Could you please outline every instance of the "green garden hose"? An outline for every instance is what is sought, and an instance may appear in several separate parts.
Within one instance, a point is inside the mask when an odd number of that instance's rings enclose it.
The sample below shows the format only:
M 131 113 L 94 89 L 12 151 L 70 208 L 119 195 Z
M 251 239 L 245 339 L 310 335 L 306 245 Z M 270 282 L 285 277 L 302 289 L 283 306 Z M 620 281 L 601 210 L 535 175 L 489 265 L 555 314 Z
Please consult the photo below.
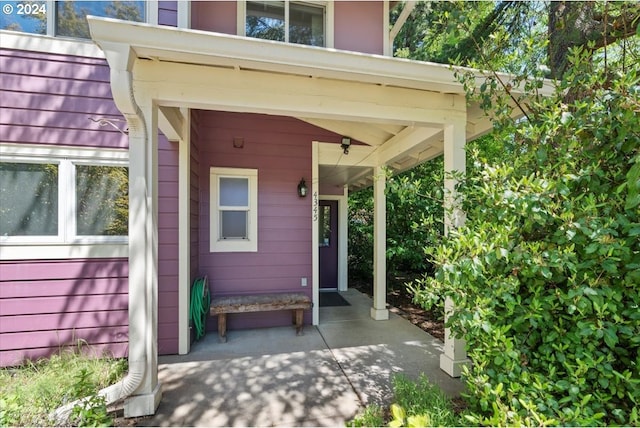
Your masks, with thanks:
M 206 321 L 210 306 L 210 295 L 208 287 L 208 279 L 206 276 L 195 279 L 191 292 L 190 321 L 195 329 L 195 340 L 199 340 L 206 335 Z

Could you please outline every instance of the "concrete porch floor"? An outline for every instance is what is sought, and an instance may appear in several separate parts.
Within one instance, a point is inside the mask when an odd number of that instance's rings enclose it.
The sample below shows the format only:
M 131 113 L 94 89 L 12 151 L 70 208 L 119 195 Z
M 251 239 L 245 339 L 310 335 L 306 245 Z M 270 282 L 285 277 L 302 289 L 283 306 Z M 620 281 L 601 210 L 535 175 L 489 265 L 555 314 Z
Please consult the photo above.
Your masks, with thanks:
M 159 380 L 162 384 L 163 397 L 155 416 L 136 421 L 138 426 L 343 426 L 367 405 L 388 403 L 392 396 L 391 379 L 394 374 L 403 373 L 410 378 L 416 378 L 422 373 L 449 395 L 457 395 L 464 389 L 460 379 L 452 379 L 438 368 L 443 343 L 392 312 L 388 321 L 375 321 L 370 318 L 371 299 L 357 290 L 350 290 L 342 294 L 352 306 L 320 308 L 320 326 L 305 326 L 304 336 L 296 336 L 292 327 L 228 331 L 228 343 L 219 343 L 217 335 L 212 331 L 201 341 L 194 344 L 189 355 L 159 357 Z

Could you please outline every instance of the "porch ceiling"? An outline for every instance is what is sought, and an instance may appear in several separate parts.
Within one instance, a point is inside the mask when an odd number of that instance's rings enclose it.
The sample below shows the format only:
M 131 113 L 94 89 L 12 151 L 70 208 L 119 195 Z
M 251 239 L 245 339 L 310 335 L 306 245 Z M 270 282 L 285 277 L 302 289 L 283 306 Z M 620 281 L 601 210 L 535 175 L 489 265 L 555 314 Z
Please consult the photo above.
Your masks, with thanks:
M 369 150 L 360 157 L 346 155 L 339 158 L 321 156 L 320 177 L 325 185 L 348 185 L 353 189 L 370 185 L 371 165 L 386 165 L 399 172 L 443 153 L 443 125 L 454 122 L 466 124 L 466 136 L 468 141 L 489 131 L 491 124 L 477 105 L 468 105 L 464 97 L 464 89 L 454 76 L 454 70 L 446 65 L 255 39 L 202 31 L 180 29 L 102 18 L 89 17 L 92 38 L 104 51 L 112 71 L 112 87 L 114 73 L 123 72 L 131 76 L 136 98 L 141 93 L 151 97 L 160 108 L 160 126 L 164 133 L 176 137 L 186 130 L 180 119 L 180 107 L 287 115 L 365 143 Z M 481 71 L 473 71 L 480 83 L 485 77 Z M 504 82 L 512 81 L 510 76 L 502 75 Z

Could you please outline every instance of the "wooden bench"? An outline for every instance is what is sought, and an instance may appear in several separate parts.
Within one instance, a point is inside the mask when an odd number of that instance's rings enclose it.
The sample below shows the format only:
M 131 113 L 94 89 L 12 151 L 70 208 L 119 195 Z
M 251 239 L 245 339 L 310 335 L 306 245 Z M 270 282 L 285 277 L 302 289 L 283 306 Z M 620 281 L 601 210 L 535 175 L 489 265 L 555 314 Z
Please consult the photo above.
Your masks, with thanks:
M 305 309 L 310 309 L 312 305 L 310 298 L 306 295 L 302 293 L 272 293 L 268 294 L 227 296 L 212 299 L 210 309 L 211 316 L 218 315 L 218 330 L 221 343 L 227 340 L 226 334 L 227 314 L 232 313 L 241 313 L 286 310 L 292 310 L 293 322 L 296 327 L 296 334 L 301 336 L 303 328 L 303 314 Z

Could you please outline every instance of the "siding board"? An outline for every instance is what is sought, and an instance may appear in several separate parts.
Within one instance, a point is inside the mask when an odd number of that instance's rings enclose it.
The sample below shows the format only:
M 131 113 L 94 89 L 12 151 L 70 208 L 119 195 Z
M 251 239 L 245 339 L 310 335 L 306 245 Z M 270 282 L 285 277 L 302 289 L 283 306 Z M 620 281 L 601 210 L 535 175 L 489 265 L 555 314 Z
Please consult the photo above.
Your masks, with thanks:
M 75 299 L 68 296 L 26 298 L 22 299 L 3 299 L 0 305 L 3 316 L 30 314 L 44 314 L 88 312 L 104 310 L 105 308 L 112 309 L 127 309 L 128 305 L 128 297 L 125 295 L 98 295 L 96 296 L 75 296 Z
M 79 350 L 84 354 L 97 357 L 104 356 L 113 356 L 117 357 L 126 356 L 128 347 L 127 342 L 116 342 L 118 343 L 100 344 L 93 344 L 90 348 L 85 346 L 78 347 L 75 343 L 69 347 L 75 351 Z M 26 360 L 33 360 L 51 355 L 53 349 L 47 346 L 43 348 L 36 348 L 4 351 L 0 351 L 0 362 L 8 361 L 13 363 L 5 365 L 17 365 Z M 64 349 L 58 346 L 54 351 L 58 352 Z
M 176 27 L 177 25 L 177 1 L 158 1 L 158 21 L 159 25 L 171 26 Z
M 70 318 L 61 313 L 55 314 L 45 314 L 6 316 L 1 317 L 0 329 L 0 333 L 42 331 L 49 330 L 52 326 L 56 326 L 56 329 L 69 330 L 76 328 L 90 328 L 99 325 L 119 325 L 123 326 L 128 325 L 128 310 L 97 311 L 93 311 L 85 316 Z
M 0 350 L 4 351 L 16 349 L 43 348 L 58 348 L 61 346 L 76 344 L 78 340 L 83 340 L 90 344 L 102 344 L 126 341 L 128 337 L 128 326 L 101 326 L 93 328 L 78 328 L 67 330 L 55 330 L 32 332 L 25 334 L 24 332 L 16 333 L 3 333 L 3 342 L 0 342 Z

